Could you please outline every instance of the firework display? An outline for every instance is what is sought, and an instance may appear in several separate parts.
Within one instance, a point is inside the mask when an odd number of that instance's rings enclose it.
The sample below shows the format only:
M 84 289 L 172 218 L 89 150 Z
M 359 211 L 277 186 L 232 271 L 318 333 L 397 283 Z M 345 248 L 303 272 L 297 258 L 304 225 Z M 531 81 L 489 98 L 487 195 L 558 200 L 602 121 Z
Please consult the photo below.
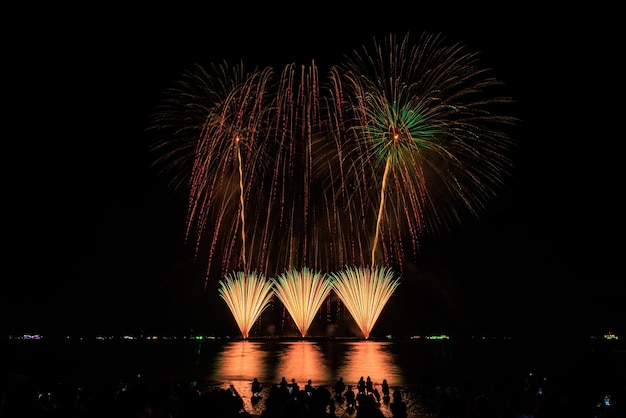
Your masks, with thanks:
M 447 45 L 443 36 L 423 35 L 414 46 L 407 37 L 399 41 L 392 34 L 381 41 L 347 56 L 345 62 L 334 67 L 331 75 L 334 109 L 340 121 L 334 129 L 341 151 L 335 165 L 335 175 L 328 177 L 340 180 L 345 187 L 336 186 L 336 200 L 344 201 L 348 212 L 363 220 L 361 228 L 368 233 L 358 235 L 370 240 L 370 265 L 401 265 L 406 255 L 405 244 L 417 254 L 420 235 L 462 222 L 465 213 L 479 215 L 487 201 L 494 197 L 512 165 L 509 154 L 514 145 L 503 129 L 515 123 L 515 119 L 500 112 L 513 100 L 497 93 L 502 84 L 479 65 L 477 54 L 465 52 L 460 44 Z
M 281 274 L 275 280 L 273 285 L 274 293 L 285 306 L 298 328 L 302 337 L 306 337 L 310 326 L 321 306 L 332 290 L 332 282 L 319 272 L 314 272 L 307 268 L 303 268 L 301 271 L 291 270 Z
M 235 272 L 228 275 L 219 282 L 219 294 L 224 300 L 228 306 L 235 320 L 244 339 L 248 339 L 250 330 L 260 315 L 269 305 L 272 295 L 272 282 L 268 280 L 261 274 L 252 273 L 248 274 L 243 272 Z
M 387 267 L 370 268 L 366 267 L 350 267 L 338 272 L 332 272 L 334 290 L 345 304 L 361 331 L 364 338 L 368 339 L 373 328 L 387 302 L 400 283 L 399 278 L 395 278 L 392 270 Z
M 345 61 L 331 67 L 327 79 L 320 80 L 315 62 L 305 66 L 287 65 L 280 73 L 268 68 L 245 70 L 243 63 L 230 67 L 226 64 L 193 68 L 168 92 L 154 119 L 156 164 L 172 175 L 172 184 L 188 193 L 187 240 L 194 241 L 197 256 L 207 259 L 206 277 L 227 277 L 220 290 L 245 337 L 272 287 L 304 336 L 325 298 L 334 290 L 353 316 L 366 339 L 378 317 L 397 286 L 407 257 L 416 257 L 422 236 L 461 223 L 466 216 L 480 216 L 489 200 L 494 198 L 513 166 L 510 156 L 515 144 L 505 131 L 517 121 L 504 110 L 513 100 L 499 91 L 504 84 L 490 75 L 488 69 L 481 67 L 476 53 L 467 52 L 459 43 L 447 43 L 443 35 L 423 35 L 413 44 L 408 34 L 400 39 L 393 34 L 344 56 Z M 264 283 L 253 298 L 248 285 L 258 286 Z
M 215 256 L 221 257 L 224 265 L 235 265 L 232 269 L 222 270 L 223 275 L 235 269 L 248 271 L 246 228 L 246 198 L 253 190 L 257 192 L 265 189 L 263 169 L 271 170 L 266 128 L 268 109 L 265 97 L 273 70 L 268 68 L 250 73 L 245 72 L 242 64 L 230 68 L 227 64 L 211 66 L 211 72 L 199 66 L 184 73 L 177 86 L 169 92 L 170 97 L 164 101 L 155 120 L 158 129 L 169 133 L 162 140 L 155 143 L 155 151 L 159 156 L 157 163 L 164 161 L 168 172 L 174 173 L 173 182 L 174 187 L 185 187 L 189 194 L 187 240 L 195 230 L 196 251 L 200 251 L 203 240 L 209 236 L 209 254 L 207 271 L 211 271 L 211 263 Z M 256 229 L 260 228 L 258 224 L 251 224 Z

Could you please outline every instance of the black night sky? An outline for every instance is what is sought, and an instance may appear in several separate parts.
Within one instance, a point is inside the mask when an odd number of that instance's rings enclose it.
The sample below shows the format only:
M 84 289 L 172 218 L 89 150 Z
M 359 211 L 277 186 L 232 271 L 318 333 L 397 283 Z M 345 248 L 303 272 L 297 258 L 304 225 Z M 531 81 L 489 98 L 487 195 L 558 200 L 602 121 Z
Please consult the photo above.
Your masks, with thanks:
M 624 220 L 622 167 L 623 109 L 622 30 L 614 20 L 621 14 L 611 10 L 526 10 L 430 8 L 363 8 L 338 11 L 336 6 L 309 5 L 290 12 L 264 5 L 220 9 L 96 10 L 41 10 L 6 14 L 15 29 L 5 37 L 4 64 L 5 161 L 4 165 L 5 273 L 0 286 L 0 331 L 67 333 L 200 330 L 219 333 L 237 333 L 218 294 L 202 292 L 204 262 L 193 259 L 193 248 L 184 243 L 185 197 L 171 190 L 151 165 L 146 128 L 164 90 L 193 65 L 223 60 L 280 68 L 291 62 L 306 66 L 313 60 L 323 71 L 376 36 L 439 33 L 481 54 L 481 61 L 509 86 L 521 124 L 510 133 L 520 144 L 514 176 L 481 219 L 471 220 L 447 234 L 424 241 L 420 256 L 380 319 L 380 333 L 455 332 L 509 334 L 577 333 L 584 335 L 626 332 L 626 319 L 623 255 Z

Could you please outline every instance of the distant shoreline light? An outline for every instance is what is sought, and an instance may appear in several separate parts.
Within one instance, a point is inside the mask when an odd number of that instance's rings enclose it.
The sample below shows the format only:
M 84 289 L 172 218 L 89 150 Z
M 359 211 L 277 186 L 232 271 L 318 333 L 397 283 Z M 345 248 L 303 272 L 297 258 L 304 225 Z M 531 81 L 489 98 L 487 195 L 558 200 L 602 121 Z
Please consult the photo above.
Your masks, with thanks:
M 161 341 L 172 340 L 195 341 L 213 340 L 234 341 L 242 340 L 243 338 L 236 336 L 227 335 L 223 336 L 209 335 L 200 333 L 189 333 L 191 334 L 171 335 L 141 334 L 135 335 L 131 334 L 115 335 L 108 335 L 98 334 L 94 336 L 70 335 L 65 335 L 63 338 L 67 341 L 86 341 L 90 340 L 101 341 Z M 304 340 L 313 341 L 322 339 L 325 340 L 365 340 L 365 338 L 356 336 L 349 337 L 327 336 L 308 336 L 304 337 L 280 336 L 257 336 L 255 337 L 249 337 L 248 340 L 255 341 L 271 340 L 290 341 L 299 341 Z M 383 337 L 373 337 L 372 340 L 394 340 L 403 339 L 429 341 L 433 341 L 450 340 L 454 339 L 451 335 L 444 333 L 442 334 L 425 334 L 421 335 L 417 334 L 409 336 L 400 336 L 386 335 Z M 37 341 L 47 339 L 51 339 L 39 333 L 26 333 L 18 335 L 9 334 L 1 338 L 6 340 Z M 623 340 L 620 336 L 612 332 L 608 332 L 600 335 L 593 335 L 589 337 L 591 340 L 618 341 Z M 499 339 L 512 340 L 511 336 L 502 337 L 481 335 L 475 335 L 470 338 L 473 340 L 490 340 Z

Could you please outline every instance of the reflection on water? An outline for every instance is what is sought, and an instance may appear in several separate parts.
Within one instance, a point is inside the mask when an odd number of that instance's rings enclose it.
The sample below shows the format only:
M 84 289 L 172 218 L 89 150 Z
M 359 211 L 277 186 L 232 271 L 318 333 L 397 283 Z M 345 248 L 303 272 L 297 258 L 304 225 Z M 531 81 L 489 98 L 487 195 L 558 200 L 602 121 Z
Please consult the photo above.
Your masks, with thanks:
M 397 363 L 396 357 L 390 350 L 392 346 L 389 342 L 362 341 L 360 342 L 354 342 L 349 345 L 351 352 L 342 375 L 347 382 L 357 382 L 361 376 L 370 376 L 375 385 L 382 383 L 383 379 L 393 382 L 397 385 L 405 384 L 403 374 Z
M 289 383 L 294 378 L 303 389 L 305 383 L 310 379 L 315 387 L 324 386 L 331 390 L 338 378 L 343 376 L 345 384 L 355 387 L 360 377 L 370 376 L 374 386 L 380 390 L 383 379 L 387 379 L 390 384 L 400 386 L 405 384 L 405 378 L 392 342 L 367 340 L 351 341 L 313 341 L 309 340 L 291 341 L 255 341 L 244 340 L 225 343 L 220 351 L 211 359 L 205 359 L 212 363 L 205 379 L 217 382 L 224 388 L 233 383 L 243 398 L 245 409 L 251 413 L 259 415 L 264 407 L 263 402 L 257 403 L 252 402 L 250 389 L 252 380 L 256 377 L 265 387 L 263 397 L 267 397 L 269 387 L 273 384 L 278 384 L 283 376 Z M 392 416 L 387 404 L 383 404 L 381 409 L 385 417 Z M 419 406 L 409 394 L 406 399 L 415 409 Z M 337 404 L 337 416 L 342 416 L 344 405 Z
M 251 380 L 255 377 L 264 369 L 265 358 L 269 354 L 257 343 L 246 341 L 241 341 L 226 344 L 221 353 L 218 353 L 214 361 L 215 365 L 212 375 L 212 380 L 230 381 L 235 380 Z
M 441 341 L 423 340 L 395 340 L 387 341 L 330 339 L 326 340 L 273 340 L 243 341 L 217 340 L 191 341 L 183 340 L 91 341 L 42 340 L 36 341 L 5 340 L 0 342 L 0 376 L 13 394 L 9 401 L 20 402 L 36 394 L 40 388 L 55 390 L 74 387 L 89 388 L 98 402 L 110 397 L 120 380 L 133 382 L 138 378 L 162 396 L 163 383 L 188 383 L 202 391 L 233 384 L 243 398 L 246 410 L 256 415 L 262 414 L 271 384 L 278 383 L 283 375 L 287 380 L 296 379 L 302 388 L 309 378 L 315 386 L 331 386 L 342 376 L 346 385 L 355 385 L 361 376 L 370 376 L 378 389 L 385 378 L 393 389 L 401 389 L 411 416 L 419 417 L 440 409 L 443 400 L 459 406 L 469 406 L 477 393 L 486 393 L 503 416 L 513 416 L 520 396 L 528 393 L 529 375 L 547 377 L 550 384 L 541 388 L 544 395 L 560 395 L 551 399 L 561 408 L 596 413 L 598 401 L 610 394 L 614 405 L 625 405 L 624 396 L 626 351 L 621 341 L 553 341 L 494 339 Z M 255 376 L 265 385 L 260 400 L 253 401 L 250 389 Z M 386 417 L 390 417 L 389 403 L 382 402 L 381 410 Z M 343 416 L 342 404 L 337 403 L 336 417 Z M 564 412 L 557 416 L 573 416 Z
M 324 361 L 322 353 L 318 345 L 305 341 L 296 341 L 298 342 L 285 343 L 277 363 L 279 365 L 273 370 L 266 371 L 277 379 L 278 375 L 285 376 L 288 380 L 294 378 L 299 382 L 305 382 L 309 379 L 319 382 L 324 381 L 332 375 Z
M 213 366 L 210 373 L 212 380 L 225 382 L 240 381 L 250 382 L 256 377 L 267 384 L 278 383 L 283 376 L 289 381 L 293 378 L 303 383 L 310 379 L 317 385 L 333 385 L 339 377 L 343 377 L 346 384 L 355 384 L 361 376 L 370 376 L 375 384 L 380 384 L 384 378 L 398 385 L 404 384 L 404 375 L 392 350 L 393 346 L 392 342 L 382 341 L 361 340 L 337 343 L 333 341 L 271 341 L 267 342 L 249 341 L 237 341 L 226 343 L 222 351 L 215 356 Z

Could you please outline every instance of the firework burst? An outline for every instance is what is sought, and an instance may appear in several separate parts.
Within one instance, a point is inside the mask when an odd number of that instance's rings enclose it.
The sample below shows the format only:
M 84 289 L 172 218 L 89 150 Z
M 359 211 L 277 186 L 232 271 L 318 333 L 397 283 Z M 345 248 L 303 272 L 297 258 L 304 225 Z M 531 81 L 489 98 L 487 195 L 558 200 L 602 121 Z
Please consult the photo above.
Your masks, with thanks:
M 423 35 L 415 45 L 410 44 L 408 34 L 399 42 L 393 34 L 380 43 L 376 41 L 371 49 L 365 47 L 332 69 L 330 90 L 337 115 L 334 131 L 342 159 L 334 170 L 344 185 L 334 187 L 337 200 L 345 199 L 345 193 L 349 194 L 347 207 L 351 216 L 357 213 L 362 225 L 372 233 L 359 235 L 370 239 L 370 265 L 396 263 L 401 265 L 404 255 L 403 238 L 408 236 L 416 254 L 420 235 L 430 231 L 434 232 L 462 221 L 464 212 L 479 215 L 485 208 L 486 202 L 494 196 L 512 167 L 510 156 L 514 145 L 503 129 L 515 123 L 515 119 L 502 113 L 503 108 L 513 100 L 497 93 L 502 84 L 479 65 L 477 54 L 466 52 L 460 44 L 447 45 L 442 35 Z M 382 251 L 382 257 L 376 257 L 376 251 Z
M 266 279 L 264 275 L 255 273 L 234 272 L 227 275 L 224 279 L 219 282 L 219 287 L 218 291 L 221 298 L 225 301 L 233 316 L 239 328 L 243 338 L 247 339 L 254 324 L 261 314 L 269 305 L 273 295 L 272 288 L 272 281 Z
M 330 293 L 332 289 L 331 282 L 322 274 L 303 267 L 302 271 L 290 270 L 278 276 L 274 281 L 273 287 L 275 294 L 284 305 L 294 321 L 299 330 L 302 337 L 306 337 L 311 324 L 323 303 Z
M 369 268 L 365 267 L 351 267 L 338 272 L 330 273 L 333 285 L 333 289 L 348 309 L 362 333 L 364 338 L 368 339 L 372 330 L 389 299 L 400 284 L 400 280 L 394 277 L 393 271 L 386 267 Z
M 174 188 L 188 191 L 187 241 L 195 239 L 197 256 L 202 251 L 208 252 L 207 277 L 212 273 L 223 276 L 234 270 L 261 271 L 268 276 L 273 276 L 294 266 L 319 265 L 326 258 L 322 247 L 317 244 L 320 238 L 319 216 L 325 212 L 312 204 L 317 180 L 312 173 L 314 153 L 313 138 L 320 130 L 321 120 L 318 73 L 314 62 L 309 66 L 288 65 L 278 74 L 270 68 L 245 72 L 243 64 L 231 67 L 224 63 L 206 68 L 199 65 L 185 72 L 174 88 L 166 91 L 166 97 L 154 116 L 152 130 L 157 138 L 152 150 L 158 157 L 155 164 L 167 173 L 173 173 L 171 182 Z
M 269 113 L 268 98 L 272 73 L 270 68 L 245 72 L 242 64 L 231 68 L 224 64 L 211 66 L 209 72 L 200 66 L 184 73 L 176 87 L 167 92 L 167 97 L 157 113 L 155 128 L 159 129 L 158 133 L 164 140 L 157 142 L 154 151 L 160 153 L 156 164 L 162 164 L 165 170 L 175 173 L 172 183 L 189 191 L 188 200 L 187 240 L 195 232 L 196 252 L 209 235 L 209 264 L 206 271 L 211 271 L 211 262 L 217 252 L 222 256 L 223 264 L 245 271 L 250 270 L 250 260 L 246 253 L 246 207 L 251 201 L 258 202 L 258 195 L 268 188 L 264 183 L 266 169 L 273 170 L 272 155 L 268 153 L 267 128 Z M 220 274 L 226 274 L 229 270 L 223 269 Z

